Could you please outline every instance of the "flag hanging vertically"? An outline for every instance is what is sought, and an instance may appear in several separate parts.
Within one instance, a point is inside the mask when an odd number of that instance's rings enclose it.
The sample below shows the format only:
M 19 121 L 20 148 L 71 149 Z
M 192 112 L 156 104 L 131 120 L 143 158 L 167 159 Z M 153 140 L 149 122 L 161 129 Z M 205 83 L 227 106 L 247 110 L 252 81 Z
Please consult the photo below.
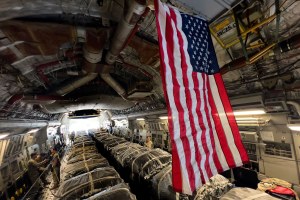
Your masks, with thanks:
M 207 21 L 199 17 L 193 16 L 179 12 L 176 8 L 170 7 L 160 2 L 160 0 L 155 0 L 156 23 L 159 41 L 162 79 L 166 101 L 168 106 L 168 111 L 169 129 L 172 145 L 172 183 L 175 191 L 190 194 L 196 189 L 206 182 L 214 175 L 230 168 L 240 166 L 244 163 L 248 162 L 248 157 L 241 140 L 239 132 L 219 69 Z

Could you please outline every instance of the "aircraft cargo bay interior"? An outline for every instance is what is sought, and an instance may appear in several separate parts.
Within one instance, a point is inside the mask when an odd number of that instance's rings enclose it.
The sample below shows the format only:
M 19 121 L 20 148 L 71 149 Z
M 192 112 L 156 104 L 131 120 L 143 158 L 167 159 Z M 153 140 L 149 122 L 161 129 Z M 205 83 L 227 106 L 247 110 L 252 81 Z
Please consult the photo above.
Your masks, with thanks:
M 294 0 L 62 0 L 53 1 L 33 0 L 0 0 L 0 200 L 66 200 L 70 199 L 135 200 L 298 200 L 300 191 L 300 1 Z

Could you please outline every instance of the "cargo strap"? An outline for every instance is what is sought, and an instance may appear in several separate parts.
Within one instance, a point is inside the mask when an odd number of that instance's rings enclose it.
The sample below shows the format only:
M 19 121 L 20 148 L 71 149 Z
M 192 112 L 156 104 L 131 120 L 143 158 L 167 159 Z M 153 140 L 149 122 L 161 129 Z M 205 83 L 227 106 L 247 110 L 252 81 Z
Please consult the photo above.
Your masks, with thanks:
M 85 156 L 85 145 L 84 141 L 82 141 L 83 145 L 83 158 L 84 164 L 86 168 L 88 174 L 90 186 L 91 186 L 91 191 L 95 191 L 93 190 L 95 189 L 92 175 L 89 170 L 89 168 L 87 164 L 87 162 Z

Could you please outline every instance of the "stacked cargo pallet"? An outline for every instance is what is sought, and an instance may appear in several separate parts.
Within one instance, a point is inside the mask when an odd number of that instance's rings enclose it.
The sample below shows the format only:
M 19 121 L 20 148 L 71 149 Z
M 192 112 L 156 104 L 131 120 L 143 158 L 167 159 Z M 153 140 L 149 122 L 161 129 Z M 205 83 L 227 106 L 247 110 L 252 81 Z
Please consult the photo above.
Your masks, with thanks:
M 66 154 L 61 162 L 61 183 L 55 195 L 56 199 L 82 199 L 99 200 L 103 199 L 108 200 L 118 199 L 129 200 L 136 200 L 135 196 L 130 191 L 129 187 L 114 168 L 110 166 L 108 162 L 96 149 L 94 141 L 88 136 L 81 136 L 76 138 L 72 147 Z
M 95 138 L 98 147 L 103 154 L 115 167 L 123 177 L 128 178 L 133 186 L 132 189 L 136 194 L 138 199 L 157 200 L 155 199 L 164 200 L 189 200 L 212 199 L 216 199 L 232 188 L 232 184 L 230 184 L 229 180 L 222 176 L 218 175 L 212 178 L 210 183 L 203 186 L 191 196 L 175 193 L 172 188 L 172 177 L 171 154 L 160 149 L 150 149 L 135 143 L 129 142 L 122 138 L 103 132 L 95 134 Z

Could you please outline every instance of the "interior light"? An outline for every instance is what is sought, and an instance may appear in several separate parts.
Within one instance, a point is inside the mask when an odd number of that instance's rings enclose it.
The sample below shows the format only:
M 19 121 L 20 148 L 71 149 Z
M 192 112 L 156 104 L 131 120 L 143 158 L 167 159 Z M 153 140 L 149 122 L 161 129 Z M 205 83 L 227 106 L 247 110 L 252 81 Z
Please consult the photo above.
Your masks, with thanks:
M 268 121 L 269 120 L 264 120 L 260 118 L 236 118 L 236 123 L 237 121 L 238 126 L 260 126 L 267 125 Z
M 263 110 L 241 110 L 239 111 L 235 111 L 233 112 L 235 116 L 251 115 L 260 115 L 265 114 L 265 111 Z
M 158 118 L 163 120 L 165 119 L 168 119 L 168 116 L 161 116 Z
M 300 124 L 287 124 L 287 127 L 291 130 L 296 131 L 300 131 Z
M 25 134 L 29 134 L 37 132 L 39 129 L 33 129 L 29 131 Z
M 138 118 L 135 120 L 140 121 L 146 120 L 143 118 Z
M 248 117 L 242 118 L 238 117 L 234 119 L 236 119 L 236 121 L 257 121 L 260 119 L 258 118 L 254 118 Z
M 0 139 L 2 139 L 8 136 L 10 134 L 1 134 L 0 137 Z

